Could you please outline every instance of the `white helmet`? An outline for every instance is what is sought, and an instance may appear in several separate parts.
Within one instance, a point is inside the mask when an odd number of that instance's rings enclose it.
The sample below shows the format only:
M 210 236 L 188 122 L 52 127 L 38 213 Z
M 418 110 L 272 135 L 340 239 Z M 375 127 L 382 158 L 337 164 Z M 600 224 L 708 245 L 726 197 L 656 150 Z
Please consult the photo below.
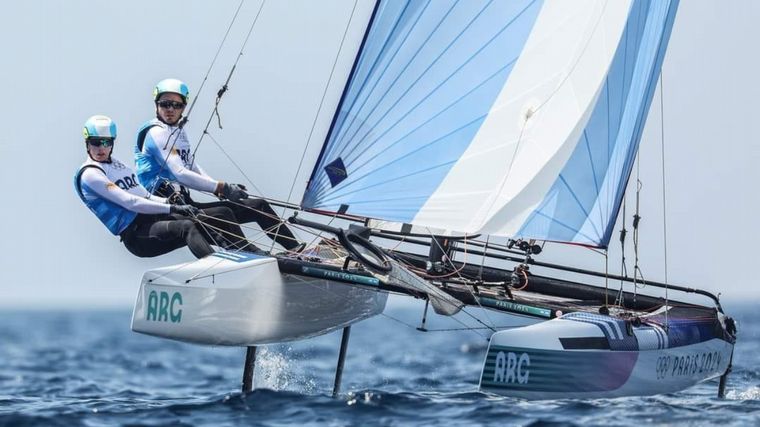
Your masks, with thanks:
M 157 83 L 155 87 L 153 93 L 154 101 L 158 101 L 158 98 L 164 93 L 175 93 L 181 96 L 184 102 L 187 103 L 189 96 L 189 89 L 187 85 L 183 82 L 177 79 L 169 78 L 170 79 L 165 79 Z
M 85 139 L 92 138 L 106 138 L 115 139 L 117 135 L 117 130 L 116 125 L 109 117 L 102 115 L 94 115 L 87 120 L 84 125 L 83 132 Z

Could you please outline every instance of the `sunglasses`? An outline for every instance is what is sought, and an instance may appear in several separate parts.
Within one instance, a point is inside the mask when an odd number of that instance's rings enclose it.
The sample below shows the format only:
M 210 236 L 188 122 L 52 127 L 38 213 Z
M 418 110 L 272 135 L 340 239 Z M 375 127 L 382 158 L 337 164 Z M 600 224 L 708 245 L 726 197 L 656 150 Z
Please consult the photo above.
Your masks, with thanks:
M 112 138 L 88 138 L 87 141 L 88 144 L 94 147 L 112 147 L 114 143 L 114 139 Z
M 158 101 L 157 104 L 160 107 L 166 109 L 173 109 L 177 110 L 184 109 L 184 108 L 186 104 L 181 102 L 171 101 Z

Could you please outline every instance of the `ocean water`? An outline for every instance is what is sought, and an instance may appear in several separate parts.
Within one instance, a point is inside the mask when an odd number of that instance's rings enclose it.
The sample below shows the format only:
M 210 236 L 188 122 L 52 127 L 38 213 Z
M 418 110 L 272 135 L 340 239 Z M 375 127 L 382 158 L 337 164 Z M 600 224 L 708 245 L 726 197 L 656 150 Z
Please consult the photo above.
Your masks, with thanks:
M 340 395 L 332 399 L 331 394 L 341 332 L 301 342 L 259 348 L 253 393 L 239 393 L 245 349 L 195 346 L 150 337 L 130 332 L 130 311 L 0 311 L 0 426 L 147 426 L 320 425 L 335 426 L 395 425 L 498 426 L 627 425 L 708 425 L 741 426 L 760 425 L 760 322 L 752 305 L 726 306 L 726 310 L 738 320 L 740 333 L 726 399 L 717 398 L 717 379 L 674 394 L 647 397 L 589 400 L 526 401 L 477 392 L 477 384 L 487 344 L 483 331 L 432 331 L 424 333 L 414 330 L 421 318 L 422 306 L 394 305 L 385 314 L 353 326 Z M 452 329 L 461 325 L 433 316 L 428 325 L 429 329 Z

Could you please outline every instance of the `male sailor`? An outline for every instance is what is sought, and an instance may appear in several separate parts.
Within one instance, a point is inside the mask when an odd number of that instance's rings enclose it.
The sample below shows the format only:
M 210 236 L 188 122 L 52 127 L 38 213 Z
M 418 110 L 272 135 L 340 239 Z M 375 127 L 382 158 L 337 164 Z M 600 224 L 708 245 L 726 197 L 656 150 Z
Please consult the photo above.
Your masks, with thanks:
M 94 115 L 87 120 L 83 128 L 87 158 L 75 175 L 75 188 L 82 201 L 114 235 L 119 235 L 128 250 L 138 257 L 151 257 L 164 254 L 186 245 L 196 257 L 201 258 L 214 252 L 209 242 L 228 248 L 250 248 L 242 246 L 231 238 L 219 237 L 225 235 L 242 235 L 240 228 L 231 221 L 235 218 L 229 209 L 217 208 L 202 211 L 191 205 L 168 204 L 166 199 L 152 195 L 138 182 L 132 169 L 112 156 L 113 147 L 117 132 L 115 123 L 108 116 Z M 205 218 L 203 223 L 198 218 Z
M 298 252 L 302 247 L 287 226 L 281 223 L 280 219 L 268 203 L 264 199 L 249 198 L 245 186 L 238 184 L 232 184 L 214 179 L 206 173 L 194 159 L 187 135 L 181 121 L 189 98 L 189 88 L 183 81 L 169 78 L 161 81 L 154 87 L 153 96 L 157 117 L 145 123 L 138 132 L 135 149 L 137 176 L 141 184 L 153 194 L 165 197 L 176 197 L 186 203 L 202 209 L 223 206 L 232 209 L 237 220 L 243 223 L 255 221 L 267 235 L 287 250 Z M 188 188 L 216 195 L 221 201 L 206 203 L 194 202 L 189 196 Z M 175 183 L 180 187 L 178 192 Z

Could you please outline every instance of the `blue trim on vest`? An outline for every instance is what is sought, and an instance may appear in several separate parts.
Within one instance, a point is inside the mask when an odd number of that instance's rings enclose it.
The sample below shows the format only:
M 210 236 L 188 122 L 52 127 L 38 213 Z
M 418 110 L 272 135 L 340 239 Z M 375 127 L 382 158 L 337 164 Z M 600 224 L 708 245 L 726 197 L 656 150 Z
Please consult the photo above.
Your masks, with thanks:
M 103 169 L 94 165 L 86 165 L 78 170 L 74 178 L 74 184 L 78 195 L 85 205 L 91 210 L 113 235 L 120 235 L 134 220 L 138 213 L 128 210 L 115 203 L 99 197 L 94 200 L 87 200 L 82 189 L 82 175 L 85 170 L 89 168 L 97 169 L 106 174 Z

